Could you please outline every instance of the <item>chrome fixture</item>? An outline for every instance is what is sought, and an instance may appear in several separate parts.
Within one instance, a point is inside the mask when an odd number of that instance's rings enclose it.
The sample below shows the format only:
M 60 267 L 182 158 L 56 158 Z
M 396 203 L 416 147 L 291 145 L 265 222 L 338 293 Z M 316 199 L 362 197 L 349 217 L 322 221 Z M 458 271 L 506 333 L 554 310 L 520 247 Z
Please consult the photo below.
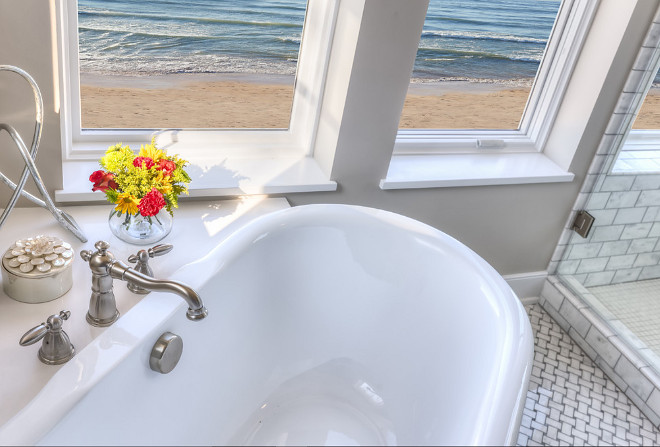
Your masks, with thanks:
M 68 336 L 62 329 L 62 323 L 70 317 L 70 311 L 62 311 L 57 315 L 52 315 L 48 318 L 46 323 L 42 323 L 26 332 L 18 343 L 22 346 L 32 345 L 43 338 L 43 343 L 38 352 L 39 359 L 44 363 L 50 365 L 57 365 L 65 363 L 73 357 L 75 353 L 75 349 Z
M 153 271 L 148 264 L 149 259 L 169 253 L 173 249 L 173 245 L 169 244 L 160 244 L 146 250 L 141 250 L 136 254 L 129 257 L 127 262 L 136 263 L 135 270 L 138 272 L 150 277 L 154 276 Z M 127 282 L 127 288 L 133 292 L 139 294 L 147 294 L 151 291 L 140 287 L 132 282 Z
M 91 325 L 102 327 L 111 325 L 119 316 L 113 291 L 113 279 L 120 279 L 136 285 L 149 291 L 165 291 L 174 293 L 182 297 L 188 305 L 188 309 L 186 313 L 187 318 L 194 321 L 203 319 L 207 315 L 207 311 L 199 295 L 190 287 L 177 281 L 161 280 L 152 278 L 131 268 L 121 261 L 115 259 L 114 255 L 108 251 L 109 245 L 106 241 L 99 241 L 94 245 L 97 251 L 93 252 L 86 250 L 80 251 L 81 258 L 89 263 L 92 273 L 92 291 L 89 308 L 86 318 Z
M 182 354 L 183 348 L 183 342 L 181 337 L 170 332 L 164 332 L 159 338 L 153 346 L 150 356 L 149 364 L 151 369 L 162 374 L 167 374 L 175 368 Z
M 17 67 L 9 65 L 0 65 L 0 71 L 8 71 L 16 73 L 25 79 L 30 85 L 33 91 L 36 111 L 34 132 L 30 151 L 14 127 L 8 124 L 0 122 L 0 129 L 8 132 L 22 157 L 25 164 L 18 183 L 15 183 L 0 171 L 0 180 L 12 189 L 13 193 L 0 217 L 0 228 L 16 204 L 18 197 L 21 195 L 37 205 L 50 211 L 60 225 L 72 233 L 82 242 L 87 242 L 87 239 L 73 217 L 60 209 L 56 208 L 42 180 L 35 164 L 35 160 L 42 133 L 43 113 L 43 100 L 39 89 L 33 78 L 25 71 Z M 42 200 L 23 190 L 29 173 L 43 199 Z
M 595 222 L 595 218 L 585 210 L 580 210 L 577 214 L 571 229 L 577 233 L 585 239 L 588 235 L 594 222 Z

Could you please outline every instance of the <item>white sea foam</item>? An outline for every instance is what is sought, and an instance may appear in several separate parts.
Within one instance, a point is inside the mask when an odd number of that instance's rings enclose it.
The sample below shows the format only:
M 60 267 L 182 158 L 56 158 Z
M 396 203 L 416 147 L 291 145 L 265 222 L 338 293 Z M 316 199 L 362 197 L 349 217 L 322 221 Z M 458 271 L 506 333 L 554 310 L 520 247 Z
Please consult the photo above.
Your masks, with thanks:
M 422 37 L 434 36 L 457 39 L 478 40 L 487 40 L 508 42 L 531 43 L 545 45 L 546 40 L 544 39 L 506 34 L 501 34 L 490 32 L 458 31 L 444 30 L 423 30 Z

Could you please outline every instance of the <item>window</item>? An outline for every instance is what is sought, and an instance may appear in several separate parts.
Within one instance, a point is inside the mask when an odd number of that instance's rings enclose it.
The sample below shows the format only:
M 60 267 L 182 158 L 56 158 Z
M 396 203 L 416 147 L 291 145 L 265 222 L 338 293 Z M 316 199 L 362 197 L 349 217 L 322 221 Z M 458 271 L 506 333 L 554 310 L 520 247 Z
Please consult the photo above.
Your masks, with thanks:
M 496 0 L 488 2 L 449 0 L 431 0 L 429 5 L 416 59 L 411 83 L 400 123 L 401 128 L 468 129 L 517 129 L 560 5 L 560 0 L 511 2 L 507 0 Z
M 632 128 L 625 143 L 619 153 L 612 169 L 612 173 L 660 173 L 660 72 L 658 72 L 646 94 L 639 110 L 632 123 Z
M 154 0 L 135 2 L 110 2 L 102 0 L 78 0 L 78 49 L 80 65 L 81 128 L 288 128 L 293 97 L 293 88 L 306 5 L 304 0 L 272 1 L 196 0 L 192 3 L 167 0 Z
M 285 42 L 282 59 L 272 63 L 288 73 L 284 89 L 289 91 L 281 109 L 290 111 L 290 116 L 267 123 L 256 129 L 189 129 L 184 127 L 205 127 L 215 122 L 219 126 L 226 124 L 218 121 L 186 122 L 167 120 L 166 116 L 150 121 L 132 123 L 104 121 L 108 115 L 98 117 L 102 126 L 120 126 L 135 125 L 136 129 L 84 128 L 93 115 L 81 115 L 81 105 L 89 111 L 105 105 L 103 99 L 90 107 L 91 96 L 79 94 L 90 69 L 126 72 L 130 70 L 153 70 L 142 64 L 141 60 L 157 60 L 156 69 L 172 66 L 172 71 L 183 71 L 187 62 L 213 60 L 213 67 L 221 59 L 237 65 L 236 59 L 209 49 L 207 54 L 198 54 L 187 46 L 191 41 L 192 49 L 201 39 L 191 38 L 190 34 L 206 32 L 221 18 L 199 14 L 199 7 L 217 7 L 217 1 L 195 0 L 180 2 L 158 0 L 158 4 L 168 1 L 168 8 L 154 6 L 156 1 L 142 2 L 107 2 L 98 0 L 80 0 L 81 52 L 78 46 L 78 4 L 76 0 L 57 2 L 59 10 L 60 59 L 64 65 L 60 84 L 63 160 L 63 190 L 56 191 L 57 201 L 89 200 L 94 198 L 80 173 L 93 170 L 97 161 L 109 145 L 120 142 L 136 147 L 156 136 L 158 145 L 191 161 L 196 175 L 191 186 L 191 195 L 232 195 L 250 193 L 275 193 L 312 190 L 335 190 L 336 184 L 309 158 L 317 129 L 322 95 L 339 4 L 339 0 L 297 0 L 260 2 L 261 7 L 286 16 L 270 22 L 249 15 L 250 8 L 243 8 L 244 17 L 236 17 L 229 22 L 241 22 L 277 23 L 269 40 Z M 94 49 L 113 52 L 113 44 L 103 39 L 111 33 L 104 28 L 114 28 L 123 46 L 134 48 L 132 40 L 144 39 L 148 45 L 136 52 L 122 50 L 105 60 L 91 60 L 88 52 Z M 125 97 L 118 101 L 131 117 L 149 104 L 147 100 L 129 103 Z M 110 4 L 142 11 L 130 16 L 142 23 L 140 30 L 122 17 L 128 12 Z M 168 60 L 162 48 L 184 44 L 176 58 Z M 223 9 L 238 10 L 240 5 L 254 2 L 223 1 Z M 258 47 L 252 61 L 264 65 L 266 51 Z M 154 77 L 136 79 L 141 87 L 154 87 Z M 197 31 L 188 30 L 184 17 L 202 25 Z M 299 36 L 296 31 L 304 11 L 304 25 Z M 220 105 L 221 115 L 236 115 Z M 244 26 L 242 38 L 249 38 L 249 25 Z M 233 124 L 254 126 L 256 121 Z M 181 106 L 181 114 L 185 114 L 189 103 Z M 214 40 L 223 40 L 227 36 L 214 35 Z M 185 102 L 185 89 L 178 100 Z M 270 120 L 272 112 L 260 115 Z M 295 71 L 295 85 L 290 81 Z M 156 78 L 156 88 L 162 86 Z M 140 33 L 149 35 L 135 38 Z M 168 16 L 162 17 L 163 8 Z
M 642 106 L 633 123 L 633 129 L 644 129 L 660 131 L 660 71 L 658 71 L 648 91 Z
M 530 151 L 538 152 L 542 148 L 561 101 L 569 78 L 579 54 L 597 3 L 592 0 L 586 1 L 564 0 L 559 7 L 558 13 L 534 81 L 519 125 L 515 130 L 480 130 L 474 129 L 462 130 L 426 130 L 422 131 L 403 129 L 399 131 L 395 151 L 400 153 L 473 151 L 479 152 L 485 149 L 511 152 Z M 491 79 L 498 70 L 493 68 L 488 71 L 478 67 L 479 62 L 471 63 L 473 68 L 464 69 L 464 73 L 475 72 L 473 76 Z M 483 6 L 479 1 L 475 14 L 483 20 L 486 16 L 481 10 Z M 527 54 L 528 59 L 539 57 L 536 45 L 533 51 L 535 55 Z M 535 71 L 531 65 L 525 69 L 528 76 Z M 551 20 L 546 12 L 543 19 L 546 23 Z M 526 40 L 540 39 L 540 33 Z M 516 71 L 524 75 L 520 69 L 509 69 L 510 72 Z M 436 10 L 430 8 L 431 14 L 439 14 Z M 417 71 L 421 70 L 418 56 Z M 506 14 L 515 14 L 515 8 Z M 457 21 L 469 20 L 457 17 Z M 471 62 L 472 56 L 465 59 Z M 480 39 L 474 39 L 481 45 Z
M 660 167 L 660 24 L 656 20 L 651 26 L 641 47 L 612 117 L 612 121 L 620 121 L 622 129 L 618 132 L 625 136 L 625 131 L 628 127 L 632 127 L 623 143 L 612 149 L 619 151 L 611 167 L 612 174 L 633 174 L 660 173 Z
M 66 160 L 97 159 L 100 152 L 109 142 L 122 141 L 126 143 L 143 141 L 152 137 L 152 130 L 133 130 L 85 129 L 85 115 L 81 121 L 81 105 L 90 104 L 91 96 L 77 94 L 88 79 L 90 70 L 125 73 L 137 65 L 136 71 L 165 70 L 182 71 L 192 59 L 201 64 L 212 59 L 214 68 L 218 60 L 225 60 L 229 64 L 239 64 L 236 60 L 210 49 L 207 54 L 196 54 L 186 46 L 190 41 L 193 46 L 201 39 L 190 39 L 190 34 L 206 32 L 212 34 L 207 28 L 217 18 L 205 19 L 195 12 L 201 5 L 216 5 L 215 1 L 194 0 L 194 7 L 177 10 L 187 2 L 172 2 L 166 9 L 169 18 L 162 19 L 162 8 L 155 6 L 155 2 L 112 2 L 111 4 L 142 11 L 125 19 L 128 10 L 110 9 L 107 2 L 95 0 L 80 0 L 81 51 L 78 50 L 78 5 L 76 0 L 66 0 L 61 4 L 62 58 L 67 63 L 63 81 L 63 91 L 74 93 L 62 95 L 62 106 L 65 125 L 63 129 Z M 168 129 L 178 129 L 176 138 L 181 141 L 191 137 L 196 143 L 200 139 L 227 147 L 249 150 L 254 149 L 285 148 L 299 152 L 308 152 L 315 128 L 314 121 L 317 117 L 338 4 L 338 0 L 310 0 L 306 8 L 304 30 L 300 38 L 301 42 L 297 70 L 293 68 L 296 51 L 293 46 L 287 47 L 289 60 L 277 62 L 280 70 L 288 70 L 289 76 L 296 72 L 296 83 L 286 88 L 294 90 L 293 101 L 283 107 L 291 110 L 291 117 L 271 124 L 284 129 L 219 131 L 199 131 L 193 135 L 180 129 L 187 127 L 170 121 L 154 122 Z M 296 46 L 296 24 L 305 8 L 301 0 L 291 0 L 287 2 L 271 2 L 281 10 L 294 11 L 285 13 L 289 21 L 277 31 L 279 36 L 269 36 L 273 40 L 291 41 Z M 104 39 L 111 33 L 104 28 L 113 28 L 120 41 L 120 45 L 131 49 L 93 59 L 88 53 L 93 50 L 113 51 L 114 44 Z M 161 54 L 161 46 L 170 48 L 178 46 L 176 52 L 191 53 L 187 60 L 179 54 L 171 60 Z M 192 31 L 179 23 L 182 17 L 190 17 L 202 24 L 202 29 Z M 143 36 L 147 44 L 133 54 L 134 43 L 130 39 L 139 40 L 134 34 L 161 34 L 155 39 L 151 35 Z M 141 86 L 162 87 L 159 79 L 139 77 L 136 82 Z M 131 114 L 140 113 L 140 103 L 123 105 Z M 263 52 L 257 51 L 258 55 L 251 60 L 256 65 L 264 65 Z M 226 2 L 225 7 L 235 12 L 243 2 Z M 175 32 L 173 23 L 187 30 L 183 34 Z M 159 138 L 171 138 L 172 132 L 159 133 Z M 141 28 L 134 28 L 133 20 L 140 20 Z M 245 18 L 231 22 L 254 21 L 258 19 Z M 158 62 L 148 67 L 141 60 Z M 225 68 L 220 63 L 219 72 Z M 109 127 L 117 124 L 108 122 Z
M 577 146 L 571 144 L 570 157 L 566 152 L 566 146 L 551 153 L 545 149 L 574 70 L 588 36 L 595 13 L 604 4 L 597 1 L 562 0 L 542 57 L 518 126 L 513 129 L 400 129 L 395 143 L 394 152 L 386 178 L 380 181 L 382 189 L 529 183 L 572 181 L 574 175 L 567 170 Z M 545 21 L 550 20 L 547 12 L 554 3 L 532 2 L 536 5 L 543 3 Z M 476 13 L 483 20 L 486 15 L 479 8 Z M 481 75 L 486 78 L 492 77 L 497 70 Z M 431 13 L 442 15 L 442 10 L 429 9 Z M 517 115 L 521 109 L 519 105 L 512 116 Z M 509 125 L 516 121 L 516 117 L 509 119 Z M 528 40 L 541 38 L 528 35 Z M 526 73 L 534 72 L 529 66 Z M 458 127 L 470 127 L 460 123 Z M 419 74 L 420 63 L 416 67 Z

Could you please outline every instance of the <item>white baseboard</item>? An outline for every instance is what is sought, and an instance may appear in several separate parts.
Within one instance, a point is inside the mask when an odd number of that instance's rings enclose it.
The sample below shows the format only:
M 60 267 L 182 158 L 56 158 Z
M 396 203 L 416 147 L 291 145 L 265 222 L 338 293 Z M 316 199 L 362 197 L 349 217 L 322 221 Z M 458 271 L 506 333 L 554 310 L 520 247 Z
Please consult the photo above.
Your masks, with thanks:
M 544 283 L 548 276 L 547 271 L 539 271 L 537 272 L 529 272 L 502 276 L 505 280 L 524 304 L 533 304 L 537 302 L 541 292 Z

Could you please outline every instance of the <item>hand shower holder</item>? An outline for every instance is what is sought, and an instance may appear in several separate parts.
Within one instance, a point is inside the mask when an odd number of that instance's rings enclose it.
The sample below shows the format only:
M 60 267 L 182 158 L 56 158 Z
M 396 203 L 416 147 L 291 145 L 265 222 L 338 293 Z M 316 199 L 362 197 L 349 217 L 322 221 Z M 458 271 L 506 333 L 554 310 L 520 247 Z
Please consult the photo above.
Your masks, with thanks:
M 18 74 L 29 83 L 33 91 L 36 111 L 35 116 L 35 128 L 30 151 L 14 127 L 6 123 L 0 122 L 0 131 L 6 130 L 18 149 L 25 164 L 19 180 L 16 184 L 0 171 L 0 180 L 12 189 L 13 193 L 0 217 L 0 228 L 15 206 L 18 199 L 21 195 L 37 205 L 50 211 L 60 225 L 72 233 L 82 242 L 87 242 L 86 237 L 73 217 L 55 206 L 41 178 L 35 163 L 36 156 L 42 133 L 43 113 L 43 100 L 38 86 L 34 80 L 26 71 L 11 65 L 0 65 L 0 71 L 8 71 Z M 33 178 L 42 200 L 23 190 L 29 174 Z

